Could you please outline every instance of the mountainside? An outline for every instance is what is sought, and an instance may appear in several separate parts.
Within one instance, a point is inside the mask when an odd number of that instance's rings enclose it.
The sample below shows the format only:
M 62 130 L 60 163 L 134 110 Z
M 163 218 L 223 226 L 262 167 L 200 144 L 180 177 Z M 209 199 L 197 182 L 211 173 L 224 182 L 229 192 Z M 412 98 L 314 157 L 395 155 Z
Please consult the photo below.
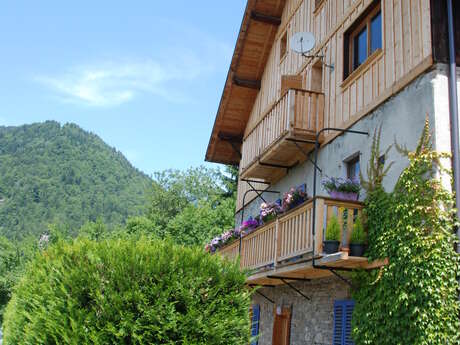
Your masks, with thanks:
M 30 234 L 37 235 L 43 233 L 50 223 L 64 224 L 74 231 L 88 221 L 94 221 L 100 217 L 108 225 L 122 224 L 128 216 L 140 214 L 144 210 L 146 188 L 151 182 L 150 178 L 132 166 L 120 152 L 104 143 L 97 135 L 86 132 L 74 124 L 61 125 L 53 121 L 15 127 L 0 127 L 0 235 L 20 239 Z

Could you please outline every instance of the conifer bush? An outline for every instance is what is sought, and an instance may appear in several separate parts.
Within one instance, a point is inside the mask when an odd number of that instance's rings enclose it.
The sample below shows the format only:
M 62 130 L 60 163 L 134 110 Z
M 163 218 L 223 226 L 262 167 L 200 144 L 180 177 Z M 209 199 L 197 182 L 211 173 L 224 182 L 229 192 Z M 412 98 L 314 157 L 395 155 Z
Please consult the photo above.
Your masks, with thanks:
M 212 256 L 197 248 L 187 248 L 160 241 L 143 238 L 139 240 L 129 239 L 108 240 L 97 242 L 81 238 L 71 243 L 61 242 L 47 249 L 30 264 L 23 279 L 18 284 L 6 311 L 4 323 L 4 345 L 31 344 L 183 344 L 189 345 L 208 344 L 249 344 L 250 324 L 249 316 L 250 294 L 244 287 L 245 275 L 239 269 L 238 264 L 225 261 L 216 255 Z

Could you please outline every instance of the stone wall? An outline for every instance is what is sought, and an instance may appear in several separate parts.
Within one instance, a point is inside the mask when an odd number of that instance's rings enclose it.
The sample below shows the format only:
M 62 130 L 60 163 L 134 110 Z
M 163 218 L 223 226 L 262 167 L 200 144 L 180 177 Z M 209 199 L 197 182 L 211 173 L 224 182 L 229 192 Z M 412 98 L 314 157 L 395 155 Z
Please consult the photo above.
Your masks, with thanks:
M 307 300 L 285 284 L 274 288 L 265 288 L 259 289 L 263 294 L 274 300 L 277 305 L 291 305 L 292 309 L 291 328 L 291 345 L 329 345 L 332 343 L 333 325 L 333 308 L 334 300 L 341 300 L 350 298 L 349 286 L 334 276 L 330 278 L 317 279 L 306 282 L 297 282 L 292 284 L 312 300 Z M 253 298 L 253 304 L 260 304 L 259 345 L 272 345 L 272 338 L 274 315 L 274 305 L 256 293 Z

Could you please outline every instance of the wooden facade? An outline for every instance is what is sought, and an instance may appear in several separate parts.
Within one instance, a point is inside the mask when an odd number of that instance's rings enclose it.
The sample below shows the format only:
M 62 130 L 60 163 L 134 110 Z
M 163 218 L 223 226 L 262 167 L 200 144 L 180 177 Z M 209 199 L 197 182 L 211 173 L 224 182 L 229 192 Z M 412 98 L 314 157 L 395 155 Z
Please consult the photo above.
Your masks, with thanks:
M 433 66 L 435 46 L 432 37 L 434 27 L 432 22 L 433 0 L 249 0 L 229 73 L 206 155 L 208 161 L 239 165 L 240 179 L 238 187 L 237 210 L 242 208 L 245 194 L 245 206 L 258 195 L 242 180 L 251 179 L 272 184 L 282 178 L 290 168 L 306 159 L 305 152 L 312 151 L 316 138 L 323 147 L 335 139 L 339 132 L 325 132 L 319 135 L 322 129 L 329 127 L 347 129 L 406 86 L 412 81 Z M 333 257 L 321 257 L 321 245 L 325 227 L 332 214 L 337 214 L 341 220 L 345 211 L 348 224 L 342 224 L 342 228 L 351 228 L 362 207 L 358 202 L 349 204 L 317 196 L 318 215 L 315 226 L 311 222 L 312 201 L 258 229 L 238 243 L 222 248 L 219 252 L 229 258 L 240 256 L 242 268 L 258 271 L 248 278 L 250 284 L 277 284 L 267 276 L 276 271 L 290 277 L 324 276 L 328 272 L 314 269 L 309 261 L 283 266 L 286 261 L 295 260 L 316 253 L 323 264 L 332 267 L 371 267 L 366 258 L 349 258 L 345 249 Z M 350 44 L 348 40 L 350 33 L 355 34 L 360 23 L 368 14 L 381 13 L 381 47 L 372 51 L 364 62 L 348 74 Z M 290 39 L 296 32 L 312 32 L 316 39 L 316 45 L 308 55 L 314 57 L 306 57 L 289 50 Z M 267 185 L 256 183 L 256 189 L 265 189 Z M 313 244 L 313 225 L 316 229 L 315 248 Z M 347 234 L 342 240 L 342 246 L 347 247 Z M 261 17 L 262 5 L 266 16 Z M 434 13 L 439 14 L 439 5 Z
M 432 65 L 431 25 L 430 16 L 430 0 L 379 0 L 382 13 L 382 37 L 383 47 L 373 54 L 344 80 L 344 34 L 375 1 L 367 0 L 325 0 L 315 9 L 315 0 L 288 0 L 282 16 L 282 23 L 278 29 L 277 35 L 261 81 L 261 88 L 255 100 L 245 131 L 242 152 L 251 151 L 244 146 L 253 146 L 246 139 L 269 112 L 282 98 L 282 77 L 288 75 L 302 76 L 302 89 L 319 91 L 324 94 L 324 126 L 347 128 L 391 96 L 398 92 L 411 81 Z M 307 31 L 314 33 L 317 43 L 311 55 L 324 55 L 324 62 L 335 67 L 332 69 L 323 65 L 319 59 L 309 59 L 289 50 L 280 60 L 280 47 L 281 39 L 287 30 L 287 38 L 298 32 Z M 324 144 L 333 139 L 337 134 L 331 133 L 326 135 Z M 246 158 L 243 153 L 243 163 Z

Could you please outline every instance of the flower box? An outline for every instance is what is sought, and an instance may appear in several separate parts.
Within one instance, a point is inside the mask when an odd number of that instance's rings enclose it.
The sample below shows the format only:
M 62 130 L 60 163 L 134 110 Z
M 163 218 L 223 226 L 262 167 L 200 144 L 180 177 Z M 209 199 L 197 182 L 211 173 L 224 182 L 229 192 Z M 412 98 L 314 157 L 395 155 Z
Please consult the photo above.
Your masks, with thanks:
M 337 191 L 333 191 L 329 192 L 331 198 L 343 200 L 352 201 L 357 201 L 358 199 L 358 193 L 354 193 Z

